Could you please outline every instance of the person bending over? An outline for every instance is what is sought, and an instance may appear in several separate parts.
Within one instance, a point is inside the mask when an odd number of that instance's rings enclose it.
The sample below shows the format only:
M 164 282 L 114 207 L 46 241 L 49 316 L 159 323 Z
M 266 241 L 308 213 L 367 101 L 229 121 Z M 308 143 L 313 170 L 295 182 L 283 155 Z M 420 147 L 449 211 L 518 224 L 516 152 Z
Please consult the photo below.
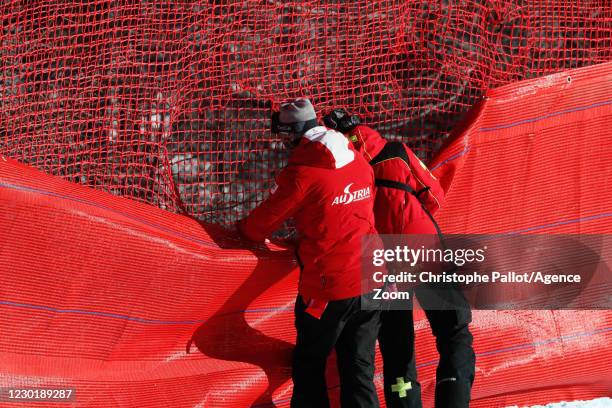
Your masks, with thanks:
M 401 142 L 387 142 L 377 131 L 360 123 L 359 117 L 338 108 L 324 117 L 326 125 L 345 134 L 355 147 L 373 167 L 376 180 L 376 189 L 374 210 L 377 230 L 381 234 L 421 234 L 442 235 L 432 215 L 440 206 L 444 198 L 444 192 L 438 181 L 410 149 Z M 449 287 L 443 289 L 443 296 L 452 304 L 460 306 L 449 310 L 428 309 L 425 303 L 428 286 L 420 286 L 413 291 L 422 304 L 432 330 L 440 357 L 436 373 L 435 408 L 468 408 L 475 371 L 475 356 L 472 345 L 473 337 L 469 330 L 471 311 L 463 295 L 457 288 Z M 381 327 L 378 339 L 383 361 L 385 399 L 388 407 L 422 407 L 421 394 L 417 376 L 414 348 L 414 336 L 413 315 L 411 310 L 394 310 L 384 311 L 381 316 Z
M 272 129 L 291 150 L 287 167 L 280 171 L 270 197 L 238 223 L 238 229 L 246 237 L 254 241 L 261 241 L 268 237 L 289 217 L 294 218 L 298 236 L 296 254 L 301 271 L 295 308 L 295 324 L 297 335 L 292 364 L 293 393 L 290 407 L 324 408 L 329 406 L 325 372 L 326 361 L 332 349 L 336 349 L 340 382 L 341 405 L 348 408 L 378 407 L 379 403 L 373 382 L 375 345 L 379 327 L 380 310 L 362 310 L 362 295 L 371 296 L 362 290 L 360 256 L 361 237 L 368 234 L 376 234 L 373 213 L 373 194 L 374 176 L 370 166 L 341 133 L 318 125 L 314 108 L 308 99 L 300 98 L 282 104 L 272 118 Z

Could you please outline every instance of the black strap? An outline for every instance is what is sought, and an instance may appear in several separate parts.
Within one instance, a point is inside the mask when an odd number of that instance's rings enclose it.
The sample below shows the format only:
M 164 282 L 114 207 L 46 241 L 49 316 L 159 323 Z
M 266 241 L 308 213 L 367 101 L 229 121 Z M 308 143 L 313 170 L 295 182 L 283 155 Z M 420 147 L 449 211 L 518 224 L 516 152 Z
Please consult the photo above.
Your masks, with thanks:
M 440 240 L 440 242 L 444 249 L 448 248 L 447 247 L 442 232 L 438 224 L 433 216 L 419 198 L 419 195 L 425 190 L 429 189 L 429 186 L 417 192 L 410 186 L 407 184 L 393 180 L 376 178 L 375 183 L 376 187 L 381 187 L 392 188 L 402 190 L 407 192 L 415 196 L 420 204 L 423 210 L 429 218 L 433 224 L 436 230 Z
M 420 195 L 431 188 L 427 186 L 419 191 L 415 191 L 409 184 L 387 179 L 377 179 L 375 181 L 375 186 L 380 187 L 392 188 L 405 191 L 415 196 L 420 204 L 423 210 L 432 222 L 436 230 L 443 248 L 446 248 L 444 238 L 440 228 L 433 216 L 428 210 L 420 199 Z M 387 142 L 381 152 L 370 161 L 370 165 L 373 166 L 383 161 L 396 158 L 402 159 L 406 165 L 410 167 L 410 161 L 404 145 L 402 142 L 392 141 L 394 142 Z
M 417 198 L 420 200 L 420 196 L 421 194 L 426 192 L 430 190 L 430 188 L 431 187 L 427 186 L 417 192 L 416 193 Z
M 403 190 L 413 195 L 417 196 L 416 192 L 412 187 L 407 184 L 393 180 L 377 178 L 375 180 L 375 185 L 378 187 L 385 187 Z

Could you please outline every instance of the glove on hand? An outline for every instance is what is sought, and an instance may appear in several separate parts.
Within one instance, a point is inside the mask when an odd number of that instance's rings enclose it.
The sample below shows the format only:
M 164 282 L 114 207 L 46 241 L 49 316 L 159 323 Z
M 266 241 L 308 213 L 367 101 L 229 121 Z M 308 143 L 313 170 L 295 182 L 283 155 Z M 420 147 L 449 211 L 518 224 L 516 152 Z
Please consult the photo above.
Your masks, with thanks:
M 323 117 L 323 121 L 325 125 L 329 128 L 336 130 L 342 133 L 348 133 L 358 125 L 361 123 L 358 116 L 349 114 L 346 110 L 342 109 L 335 109 Z

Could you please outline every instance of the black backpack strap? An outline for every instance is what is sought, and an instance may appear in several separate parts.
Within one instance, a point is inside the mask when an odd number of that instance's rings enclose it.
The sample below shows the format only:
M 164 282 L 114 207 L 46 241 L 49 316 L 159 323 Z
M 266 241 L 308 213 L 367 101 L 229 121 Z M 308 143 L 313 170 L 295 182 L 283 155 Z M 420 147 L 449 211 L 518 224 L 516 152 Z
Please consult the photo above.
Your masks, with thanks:
M 392 188 L 402 190 L 415 196 L 420 204 L 423 210 L 426 214 L 433 224 L 436 230 L 442 245 L 446 250 L 446 246 L 442 232 L 438 224 L 433 216 L 419 198 L 419 194 L 420 194 L 425 190 L 429 188 L 427 187 L 417 193 L 412 187 L 407 184 L 393 180 L 376 178 L 375 183 L 376 187 L 381 187 Z
M 393 180 L 376 178 L 374 184 L 378 187 L 392 188 L 402 190 L 415 196 L 420 204 L 423 210 L 432 222 L 438 234 L 442 246 L 446 248 L 443 235 L 439 226 L 435 219 L 422 202 L 419 196 L 430 189 L 428 186 L 418 191 L 416 191 L 408 184 Z M 374 157 L 370 162 L 371 167 L 386 160 L 397 158 L 402 159 L 406 165 L 410 167 L 410 161 L 407 153 L 404 144 L 400 142 L 394 141 L 386 144 L 379 154 Z
M 406 151 L 404 144 L 400 142 L 395 141 L 393 142 L 388 142 L 381 151 L 375 158 L 370 161 L 370 165 L 373 166 L 383 161 L 391 159 L 398 158 L 404 161 L 407 166 L 410 167 L 410 160 Z M 427 186 L 420 190 L 416 191 L 413 190 L 408 192 L 414 195 L 419 199 L 421 194 L 428 191 L 431 188 Z M 397 186 L 385 185 L 385 187 L 397 188 L 404 189 Z M 396 183 L 395 181 L 388 180 L 384 183 Z M 409 188 L 411 187 L 402 183 L 398 183 L 404 185 Z
M 376 178 L 375 181 L 375 185 L 378 187 L 385 187 L 403 190 L 418 197 L 417 194 L 413 188 L 407 184 L 393 180 Z

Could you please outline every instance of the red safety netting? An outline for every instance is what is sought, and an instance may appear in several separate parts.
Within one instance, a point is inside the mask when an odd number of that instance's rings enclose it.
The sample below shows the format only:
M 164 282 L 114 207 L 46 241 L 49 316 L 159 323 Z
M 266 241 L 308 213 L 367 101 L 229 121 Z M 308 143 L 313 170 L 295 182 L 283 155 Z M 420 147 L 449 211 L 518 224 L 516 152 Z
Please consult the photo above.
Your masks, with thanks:
M 289 363 L 294 337 L 292 309 L 299 274 L 291 252 L 277 247 L 254 246 L 213 225 L 65 181 L 0 156 L 0 355 L 0 386 L 76 387 L 78 407 L 184 407 L 241 408 L 288 407 L 291 388 Z M 473 111 L 456 135 L 432 162 L 447 191 L 447 200 L 439 215 L 442 228 L 449 233 L 515 232 L 526 233 L 612 233 L 611 188 L 612 62 L 496 89 Z M 472 408 L 490 408 L 612 395 L 612 348 L 612 311 L 475 311 L 472 326 L 477 362 Z M 416 315 L 417 360 L 425 407 L 432 407 L 437 352 L 426 322 L 421 312 Z M 328 385 L 337 407 L 338 382 L 333 363 L 329 364 Z M 600 261 L 610 263 L 610 253 L 607 245 Z M 377 385 L 382 385 L 378 358 Z
M 389 138 L 405 140 L 427 159 L 462 115 L 487 90 L 513 81 L 612 60 L 612 10 L 609 0 L 576 0 L 356 1 L 109 1 L 32 1 L 10 0 L 0 3 L 0 152 L 66 179 L 213 222 L 227 224 L 241 217 L 263 199 L 276 171 L 286 157 L 281 145 L 267 132 L 270 108 L 286 97 L 309 95 L 320 111 L 342 106 L 356 111 Z

